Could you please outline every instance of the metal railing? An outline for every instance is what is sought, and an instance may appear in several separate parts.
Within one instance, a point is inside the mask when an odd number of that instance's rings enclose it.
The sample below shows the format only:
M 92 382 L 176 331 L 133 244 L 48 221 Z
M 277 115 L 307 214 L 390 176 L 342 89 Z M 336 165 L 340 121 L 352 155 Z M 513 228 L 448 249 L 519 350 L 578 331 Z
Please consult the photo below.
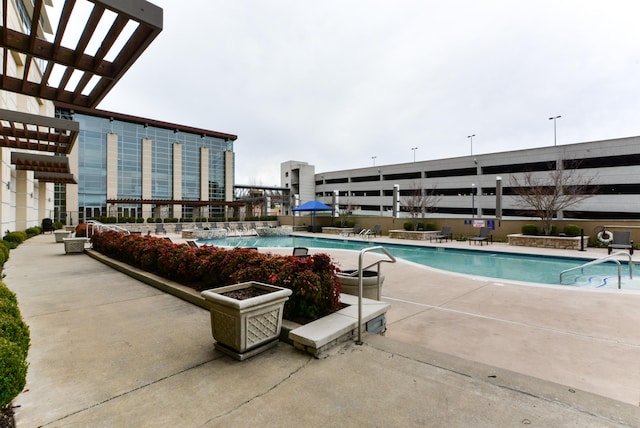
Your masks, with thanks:
M 362 346 L 362 306 L 363 284 L 363 272 L 367 269 L 377 265 L 377 295 L 379 300 L 381 296 L 380 290 L 381 286 L 380 264 L 385 262 L 390 263 L 395 263 L 396 261 L 395 257 L 388 252 L 383 246 L 375 246 L 361 250 L 359 255 L 358 270 L 357 272 L 358 276 L 358 335 L 357 344 Z M 382 251 L 390 259 L 380 259 L 363 268 L 363 258 L 365 253 L 379 250 Z
M 587 267 L 604 263 L 609 261 L 613 261 L 617 264 L 618 272 L 618 289 L 621 289 L 621 271 L 622 267 L 620 261 L 614 258 L 620 255 L 624 255 L 628 257 L 629 275 L 630 279 L 633 279 L 633 267 L 632 258 L 630 254 L 623 251 L 619 251 L 601 258 L 597 259 L 576 267 L 564 270 L 560 274 L 560 283 L 562 283 L 562 278 L 564 274 L 573 271 L 580 269 L 582 274 L 584 272 L 584 268 Z
M 88 220 L 86 223 L 91 230 L 96 230 L 99 232 L 106 230 L 111 230 L 123 233 L 129 234 L 131 232 L 126 229 L 116 225 L 111 225 L 105 224 L 95 220 Z

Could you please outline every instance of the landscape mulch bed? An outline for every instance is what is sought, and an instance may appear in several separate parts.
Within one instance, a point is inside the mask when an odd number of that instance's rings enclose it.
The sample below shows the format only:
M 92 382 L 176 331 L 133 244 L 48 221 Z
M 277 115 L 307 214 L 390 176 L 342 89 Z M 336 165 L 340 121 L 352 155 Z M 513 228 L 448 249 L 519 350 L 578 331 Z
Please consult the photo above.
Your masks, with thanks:
M 9 406 L 0 409 L 0 428 L 15 428 L 14 419 L 14 413 L 13 409 L 10 404 Z

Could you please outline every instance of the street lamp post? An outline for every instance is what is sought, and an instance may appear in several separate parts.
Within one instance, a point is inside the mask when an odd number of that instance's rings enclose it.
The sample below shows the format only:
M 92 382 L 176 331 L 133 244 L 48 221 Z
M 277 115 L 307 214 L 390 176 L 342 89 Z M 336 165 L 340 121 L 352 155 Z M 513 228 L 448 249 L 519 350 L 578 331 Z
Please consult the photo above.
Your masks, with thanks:
M 470 154 L 473 155 L 473 137 L 477 136 L 474 134 L 473 134 L 466 137 L 470 139 Z
M 471 191 L 472 201 L 472 220 L 475 219 L 475 187 L 476 187 L 475 183 L 472 183 L 472 189 L 471 187 L 472 193 Z
M 550 117 L 549 116 L 549 120 L 553 120 L 554 128 L 554 146 L 558 145 L 557 144 L 557 140 L 556 125 L 556 120 L 561 117 L 559 114 L 558 116 Z
M 375 161 L 377 157 L 378 156 L 373 156 L 371 157 L 373 161 L 373 166 L 375 166 Z
M 415 164 L 416 156 L 415 151 L 419 148 L 417 147 L 412 147 L 411 149 L 413 152 L 413 161 Z

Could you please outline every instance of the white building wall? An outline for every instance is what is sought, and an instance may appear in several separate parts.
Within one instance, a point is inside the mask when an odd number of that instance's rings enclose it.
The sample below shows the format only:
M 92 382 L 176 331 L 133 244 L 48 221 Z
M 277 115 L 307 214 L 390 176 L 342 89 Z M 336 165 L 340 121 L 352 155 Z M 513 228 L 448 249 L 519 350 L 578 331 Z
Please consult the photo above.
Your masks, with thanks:
M 300 204 L 316 199 L 316 192 L 315 183 L 316 179 L 315 172 L 315 166 L 309 164 L 305 162 L 297 161 L 288 161 L 281 163 L 281 187 L 289 188 L 291 197 L 291 207 L 295 207 L 296 201 Z

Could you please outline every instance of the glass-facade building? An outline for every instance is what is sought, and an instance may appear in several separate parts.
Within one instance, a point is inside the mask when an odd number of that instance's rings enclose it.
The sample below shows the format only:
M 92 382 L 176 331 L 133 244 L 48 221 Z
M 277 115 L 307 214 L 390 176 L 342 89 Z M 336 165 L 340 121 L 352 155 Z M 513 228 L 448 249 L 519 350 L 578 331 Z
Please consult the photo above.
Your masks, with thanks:
M 68 223 L 106 216 L 136 218 L 220 218 L 224 216 L 224 205 L 220 203 L 232 196 L 233 182 L 229 183 L 229 177 L 233 178 L 233 151 L 234 135 L 97 110 L 81 110 L 56 106 L 56 116 L 80 122 L 80 133 L 70 160 L 72 165 L 77 164 L 77 186 L 61 184 L 56 186 L 56 219 Z M 211 201 L 212 205 L 205 205 L 203 201 Z

